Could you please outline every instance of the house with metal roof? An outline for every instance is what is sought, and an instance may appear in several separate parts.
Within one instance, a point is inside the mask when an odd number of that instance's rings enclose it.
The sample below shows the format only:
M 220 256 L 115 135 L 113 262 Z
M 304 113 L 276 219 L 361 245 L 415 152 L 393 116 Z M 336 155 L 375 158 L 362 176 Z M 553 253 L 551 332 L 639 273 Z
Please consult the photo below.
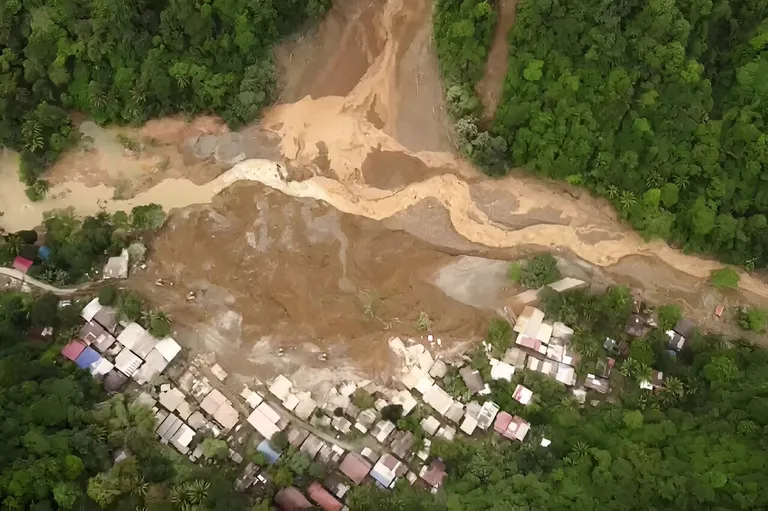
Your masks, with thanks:
M 340 472 L 349 478 L 356 485 L 361 483 L 372 469 L 371 463 L 358 453 L 349 452 L 342 461 L 339 467 Z

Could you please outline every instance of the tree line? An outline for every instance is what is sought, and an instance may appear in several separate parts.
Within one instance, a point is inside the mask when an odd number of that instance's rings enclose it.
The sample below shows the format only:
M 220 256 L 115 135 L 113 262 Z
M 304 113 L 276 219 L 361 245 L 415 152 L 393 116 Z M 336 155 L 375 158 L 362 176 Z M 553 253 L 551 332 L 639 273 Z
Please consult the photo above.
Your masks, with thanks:
M 751 268 L 768 265 L 768 202 L 766 133 L 768 60 L 768 5 L 757 0 L 643 1 L 612 2 L 605 0 L 574 2 L 563 0 L 533 0 L 519 3 L 517 20 L 509 35 L 509 69 L 490 135 L 502 138 L 507 148 L 502 153 L 509 165 L 521 165 L 540 175 L 584 186 L 611 201 L 628 221 L 647 238 L 666 238 L 687 250 L 715 253 L 724 260 Z M 469 30 L 447 32 L 436 27 L 435 34 L 442 67 L 450 80 L 450 70 L 465 64 L 476 69 L 476 58 L 468 58 L 456 46 L 440 52 L 456 33 L 469 34 Z M 474 0 L 438 3 L 437 19 Z M 467 15 L 462 21 L 467 24 L 475 19 Z M 465 35 L 465 46 L 473 36 Z
M 234 125 L 253 120 L 262 106 L 271 101 L 276 82 L 271 51 L 274 44 L 307 20 L 322 15 L 330 4 L 329 0 L 268 0 L 257 2 L 241 0 L 190 2 L 183 0 L 57 0 L 42 3 L 35 0 L 18 0 L 0 4 L 0 144 L 21 152 L 20 177 L 32 189 L 44 170 L 77 136 L 67 112 L 73 110 L 84 112 L 100 123 L 112 122 L 139 124 L 151 117 L 179 112 L 190 114 L 208 112 L 219 114 Z M 37 185 L 37 193 L 46 187 Z

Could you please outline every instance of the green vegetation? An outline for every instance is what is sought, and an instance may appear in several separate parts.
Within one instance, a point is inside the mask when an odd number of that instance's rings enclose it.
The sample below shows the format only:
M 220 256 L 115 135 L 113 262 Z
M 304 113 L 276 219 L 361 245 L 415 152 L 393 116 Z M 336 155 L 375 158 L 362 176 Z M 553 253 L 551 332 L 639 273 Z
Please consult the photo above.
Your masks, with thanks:
M 737 272 L 731 268 L 726 267 L 719 270 L 712 271 L 710 275 L 710 281 L 712 285 L 718 289 L 737 289 L 740 278 Z
M 768 312 L 764 309 L 753 307 L 743 307 L 739 309 L 738 319 L 738 323 L 741 328 L 745 330 L 748 330 L 760 333 L 765 331 L 766 321 L 768 321 Z
M 758 0 L 683 2 L 629 0 L 625 2 L 536 0 L 520 2 L 516 21 L 509 35 L 509 64 L 502 97 L 488 139 L 501 138 L 509 166 L 523 166 L 540 175 L 579 184 L 611 201 L 624 217 L 646 238 L 665 238 L 688 250 L 714 253 L 727 262 L 754 268 L 768 265 L 768 184 L 764 176 L 768 155 L 765 149 L 768 89 L 764 86 L 768 70 L 768 4 Z M 455 82 L 472 86 L 485 56 L 493 14 L 475 15 L 486 10 L 481 1 L 437 1 L 435 39 L 445 77 L 449 104 L 454 104 L 451 88 Z M 476 103 L 455 94 L 472 107 L 465 111 L 476 111 Z
M 50 257 L 42 258 L 38 253 L 36 232 L 33 237 L 21 233 L 34 233 L 34 231 L 22 231 L 10 234 L 0 239 L 0 264 L 8 266 L 17 255 L 25 257 L 35 263 L 28 272 L 31 276 L 58 286 L 81 282 L 94 276 L 94 270 L 100 270 L 108 257 L 120 255 L 121 251 L 141 236 L 160 227 L 164 223 L 166 216 L 161 207 L 155 203 L 145 206 L 136 206 L 129 215 L 124 212 L 118 212 L 111 215 L 105 212 L 83 218 L 75 216 L 71 211 L 51 213 L 44 220 L 45 244 L 51 252 Z
M 666 331 L 673 328 L 681 318 L 681 312 L 680 307 L 674 304 L 666 305 L 659 308 L 659 325 L 662 330 Z
M 481 113 L 481 106 L 474 89 L 475 85 L 482 76 L 497 17 L 492 4 L 485 0 L 438 0 L 435 7 L 434 32 L 441 69 L 446 85 L 446 100 L 449 111 L 456 121 L 455 128 L 460 148 L 464 154 L 491 173 L 503 173 L 503 156 L 507 148 L 506 141 L 501 137 L 495 137 L 478 126 Z
M 605 354 L 601 343 L 607 335 L 629 345 L 618 357 L 622 369 L 613 371 L 610 378 L 613 390 L 607 401 L 601 394 L 589 393 L 586 404 L 581 407 L 564 386 L 543 375 L 525 370 L 516 372 L 511 383 L 500 381 L 491 383 L 491 397 L 500 407 L 529 421 L 533 425 L 524 443 L 506 440 L 493 433 L 484 438 L 457 438 L 456 442 L 433 441 L 431 455 L 442 458 L 449 470 L 439 498 L 426 498 L 424 492 L 403 484 L 391 493 L 364 487 L 353 489 L 349 507 L 355 511 L 394 509 L 447 510 L 530 509 L 546 510 L 585 509 L 764 509 L 768 502 L 759 482 L 768 475 L 768 460 L 764 455 L 764 430 L 768 426 L 767 399 L 764 382 L 768 375 L 768 352 L 740 341 L 728 349 L 721 338 L 693 333 L 675 360 L 667 355 L 666 338 L 661 329 L 653 329 L 645 338 L 632 338 L 623 330 L 632 311 L 630 290 L 618 286 L 599 296 L 580 290 L 565 293 L 543 292 L 547 317 L 564 321 L 575 328 L 574 344 L 593 345 L 594 353 L 581 363 L 580 374 L 594 369 L 594 359 Z M 640 389 L 637 380 L 647 377 L 651 367 L 665 371 L 664 387 L 654 392 Z M 534 401 L 525 407 L 510 397 L 518 382 L 534 390 Z M 542 437 L 553 441 L 548 448 L 540 447 Z M 473 358 L 472 365 L 484 372 L 484 368 Z M 497 323 L 492 332 L 504 331 Z M 673 307 L 665 315 L 675 316 Z
M 432 322 L 429 316 L 425 311 L 421 311 L 418 317 L 414 323 L 416 329 L 423 332 L 431 330 L 432 326 Z
M 0 508 L 11 510 L 76 509 L 132 510 L 137 509 L 191 509 L 185 504 L 196 505 L 199 509 L 243 511 L 251 509 L 251 498 L 232 491 L 233 472 L 227 467 L 208 468 L 193 466 L 187 460 L 156 440 L 154 414 L 149 409 L 128 404 L 122 394 L 109 398 L 103 393 L 99 382 L 70 362 L 60 360 L 58 352 L 62 344 L 70 340 L 72 330 L 81 323 L 78 304 L 58 309 L 56 297 L 51 295 L 36 299 L 20 293 L 2 292 L 0 298 L 0 410 L 3 441 L 0 447 Z M 49 326 L 54 327 L 54 341 L 49 345 L 28 340 L 27 333 L 32 327 Z M 115 457 L 121 453 L 122 460 L 115 463 Z
M 3 2 L 0 12 L 0 145 L 9 146 L 21 152 L 20 178 L 31 187 L 62 150 L 77 140 L 67 110 L 83 111 L 99 122 L 140 123 L 151 117 L 176 112 L 215 112 L 234 125 L 254 119 L 262 106 L 272 100 L 275 84 L 271 47 L 283 36 L 297 29 L 305 20 L 321 16 L 331 3 L 326 0 L 312 0 L 308 2 L 267 0 L 257 3 L 238 0 L 195 4 L 179 0 L 147 1 L 56 1 L 43 4 L 32 0 Z
M 532 289 L 537 289 L 545 285 L 555 282 L 561 278 L 561 274 L 557 266 L 557 260 L 549 253 L 543 253 L 535 256 L 523 264 L 515 263 L 511 263 L 508 270 L 508 277 L 512 280 L 521 284 L 527 288 Z

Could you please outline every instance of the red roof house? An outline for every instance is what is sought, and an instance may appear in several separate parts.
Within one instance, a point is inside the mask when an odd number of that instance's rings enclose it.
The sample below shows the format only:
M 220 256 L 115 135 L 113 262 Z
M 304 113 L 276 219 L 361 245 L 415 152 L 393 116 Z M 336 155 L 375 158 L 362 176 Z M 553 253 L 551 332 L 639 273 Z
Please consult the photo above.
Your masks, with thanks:
M 346 456 L 340 465 L 339 470 L 356 484 L 360 484 L 370 472 L 372 465 L 360 455 L 351 451 Z
M 274 500 L 283 511 L 294 511 L 312 508 L 312 505 L 298 489 L 294 487 L 288 487 L 280 490 L 275 496 Z
M 61 350 L 61 354 L 68 359 L 72 361 L 76 360 L 86 348 L 86 344 L 82 341 L 78 339 L 74 339 L 69 343 Z
M 26 274 L 30 268 L 34 263 L 30 260 L 20 256 L 16 256 L 13 262 L 13 267 L 17 270 L 21 272 Z
M 320 484 L 318 482 L 314 482 L 308 487 L 307 492 L 311 500 L 315 502 L 324 511 L 341 511 L 343 507 L 342 503 L 338 500 Z
M 512 415 L 505 411 L 501 411 L 497 416 L 494 425 L 494 430 L 500 434 L 504 434 L 507 429 L 512 421 Z

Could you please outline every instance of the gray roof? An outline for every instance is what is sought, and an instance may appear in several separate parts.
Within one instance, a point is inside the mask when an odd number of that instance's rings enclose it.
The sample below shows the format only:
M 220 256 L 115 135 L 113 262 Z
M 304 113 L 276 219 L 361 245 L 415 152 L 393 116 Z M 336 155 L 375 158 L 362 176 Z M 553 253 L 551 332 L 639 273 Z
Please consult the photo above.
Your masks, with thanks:
M 472 393 L 476 393 L 482 391 L 484 388 L 484 384 L 481 376 L 478 370 L 474 369 L 469 366 L 464 366 L 466 367 L 461 368 L 459 372 L 467 387 Z

